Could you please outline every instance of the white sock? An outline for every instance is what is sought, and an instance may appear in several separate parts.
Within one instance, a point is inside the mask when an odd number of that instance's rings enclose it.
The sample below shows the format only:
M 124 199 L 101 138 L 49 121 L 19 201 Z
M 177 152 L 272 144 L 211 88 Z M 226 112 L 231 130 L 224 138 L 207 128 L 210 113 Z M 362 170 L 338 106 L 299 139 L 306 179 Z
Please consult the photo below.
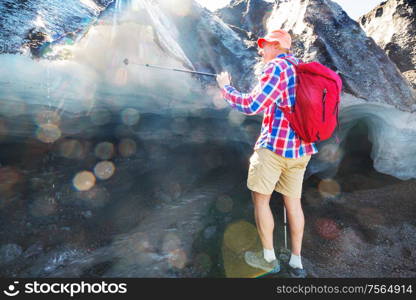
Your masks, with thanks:
M 275 252 L 274 253 L 274 248 L 270 249 L 263 248 L 264 258 L 267 262 L 270 262 L 276 259 Z
M 289 265 L 293 268 L 298 268 L 303 269 L 303 266 L 301 262 L 301 256 L 295 255 L 292 252 L 291 257 L 289 263 Z

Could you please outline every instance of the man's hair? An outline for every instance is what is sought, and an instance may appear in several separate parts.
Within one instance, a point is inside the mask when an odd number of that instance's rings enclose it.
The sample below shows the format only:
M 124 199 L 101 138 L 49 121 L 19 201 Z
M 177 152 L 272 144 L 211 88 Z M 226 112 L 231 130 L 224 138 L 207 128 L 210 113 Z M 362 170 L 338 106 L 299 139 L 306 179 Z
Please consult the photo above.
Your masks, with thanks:
M 254 64 L 253 69 L 255 76 L 260 76 L 265 67 L 265 63 L 261 60 L 263 59 L 259 57 L 256 58 L 256 63 Z M 291 51 L 291 49 L 284 48 L 280 48 L 280 49 L 285 51 L 286 54 L 289 54 Z
M 257 61 L 253 67 L 253 70 L 256 77 L 260 76 L 263 71 L 265 67 L 265 63 L 263 62 L 261 58 L 256 58 Z

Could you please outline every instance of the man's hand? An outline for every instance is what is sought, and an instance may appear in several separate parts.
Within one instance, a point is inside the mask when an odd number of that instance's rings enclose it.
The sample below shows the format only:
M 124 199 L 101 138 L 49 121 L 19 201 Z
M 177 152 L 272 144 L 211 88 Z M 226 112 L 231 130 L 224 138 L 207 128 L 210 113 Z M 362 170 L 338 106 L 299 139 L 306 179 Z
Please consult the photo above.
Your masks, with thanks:
M 218 84 L 220 88 L 222 88 L 226 85 L 230 85 L 231 78 L 228 72 L 221 72 L 216 78 Z

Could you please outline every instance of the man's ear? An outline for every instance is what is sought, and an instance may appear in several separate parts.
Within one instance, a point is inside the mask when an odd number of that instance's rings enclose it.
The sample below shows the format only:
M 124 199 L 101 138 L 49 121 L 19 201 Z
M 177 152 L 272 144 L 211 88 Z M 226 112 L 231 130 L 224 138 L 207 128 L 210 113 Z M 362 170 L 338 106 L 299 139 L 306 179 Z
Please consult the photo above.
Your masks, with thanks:
M 276 49 L 280 49 L 281 48 L 280 43 L 281 42 L 276 41 L 274 45 L 275 50 Z

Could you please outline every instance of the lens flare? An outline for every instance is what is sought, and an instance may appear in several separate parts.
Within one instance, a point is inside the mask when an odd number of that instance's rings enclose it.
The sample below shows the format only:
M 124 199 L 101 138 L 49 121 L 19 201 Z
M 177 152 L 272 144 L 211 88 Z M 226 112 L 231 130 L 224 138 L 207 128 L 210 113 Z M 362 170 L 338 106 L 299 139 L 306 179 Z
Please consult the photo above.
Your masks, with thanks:
M 227 226 L 226 230 L 225 230 L 223 242 L 227 248 L 236 253 L 241 253 L 254 247 L 256 243 L 257 237 L 257 232 L 256 228 L 252 224 L 245 221 L 237 221 Z
M 107 160 L 112 158 L 114 154 L 114 147 L 112 143 L 108 142 L 104 142 L 97 144 L 94 151 L 96 156 L 101 159 L 103 160 Z
M 125 108 L 121 113 L 121 117 L 122 121 L 125 125 L 132 126 L 138 123 L 138 122 L 140 118 L 140 114 L 137 109 L 131 108 Z
M 180 246 L 181 242 L 179 237 L 175 234 L 173 233 L 169 233 L 164 236 L 162 247 L 162 251 L 167 254 L 169 264 L 177 268 L 183 268 L 185 265 L 187 260 L 186 253 L 182 250 Z
M 175 268 L 182 269 L 186 265 L 187 259 L 186 253 L 181 249 L 175 249 L 169 253 L 168 259 L 168 263 L 172 266 L 177 267 Z
M 58 126 L 60 125 L 60 121 L 61 119 L 59 114 L 55 111 L 44 110 L 36 114 L 35 118 L 35 122 L 40 126 L 42 126 L 44 124 L 52 124 L 56 126 Z
M 326 162 L 333 163 L 337 162 L 341 159 L 343 155 L 343 151 L 342 150 L 338 145 L 334 144 L 325 144 L 319 151 L 318 155 L 318 159 Z
M 134 155 L 135 153 L 136 155 L 137 149 L 136 143 L 134 140 L 130 139 L 122 139 L 119 144 L 118 146 L 118 150 L 121 156 L 125 157 L 129 157 Z
M 84 157 L 84 149 L 82 145 L 78 140 L 72 139 L 70 140 L 65 140 L 60 143 L 59 148 L 59 153 L 63 156 L 70 159 L 80 159 Z
M 36 134 L 37 138 L 41 141 L 45 143 L 53 143 L 58 140 L 61 136 L 61 132 L 59 128 L 56 125 L 52 124 L 43 124 L 37 129 Z
M 149 240 L 149 238 L 145 233 L 139 232 L 137 233 L 135 233 L 131 238 L 132 241 L 135 241 L 134 248 L 136 250 L 142 252 L 150 252 L 154 251 L 154 247 L 151 244 Z
M 327 218 L 320 218 L 315 221 L 315 228 L 320 236 L 325 239 L 330 240 L 336 239 L 340 234 L 341 231 L 339 227 L 335 221 L 331 219 Z
M 228 115 L 228 120 L 230 124 L 230 125 L 235 126 L 240 126 L 244 121 L 246 117 L 245 115 L 237 111 L 233 110 L 231 110 Z
M 341 191 L 341 187 L 340 186 L 335 180 L 331 179 L 322 179 L 318 186 L 318 189 L 321 195 L 326 198 L 331 198 L 335 197 L 339 195 Z
M 73 180 L 73 184 L 76 189 L 80 191 L 86 191 L 90 189 L 95 185 L 96 179 L 93 173 L 92 173 L 88 171 L 83 171 L 78 173 L 77 173 Z
M 94 168 L 94 173 L 96 176 L 98 178 L 102 180 L 106 180 L 110 178 L 114 174 L 115 170 L 115 166 L 113 162 L 109 161 L 103 161 L 98 163 L 97 163 L 95 167 Z

